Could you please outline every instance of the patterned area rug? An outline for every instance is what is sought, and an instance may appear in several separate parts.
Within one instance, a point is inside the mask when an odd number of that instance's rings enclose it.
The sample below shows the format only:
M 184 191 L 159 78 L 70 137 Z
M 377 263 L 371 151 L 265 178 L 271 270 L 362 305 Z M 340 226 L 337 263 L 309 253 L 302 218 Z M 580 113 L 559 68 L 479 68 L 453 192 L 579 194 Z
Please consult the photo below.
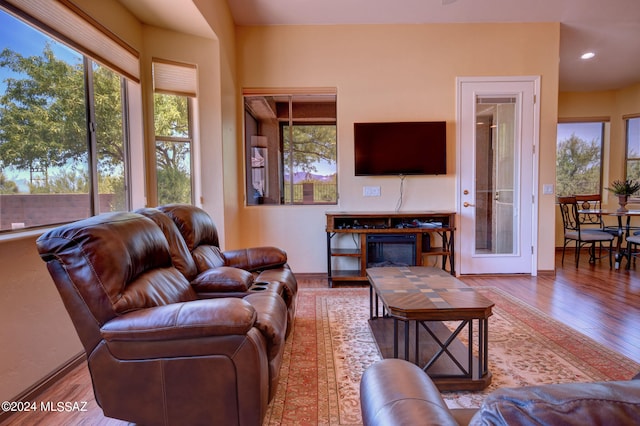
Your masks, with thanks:
M 294 332 L 287 344 L 277 393 L 269 407 L 264 425 L 360 425 L 359 384 L 363 371 L 381 358 L 367 322 L 369 314 L 369 290 L 364 288 L 325 289 L 321 288 L 300 289 Z M 486 394 L 500 387 L 515 387 L 533 384 L 619 380 L 629 379 L 640 371 L 640 365 L 610 350 L 496 288 L 476 287 L 477 291 L 496 303 L 489 325 L 489 369 L 493 375 L 492 384 L 482 392 L 447 392 L 442 395 L 450 407 L 478 408 Z

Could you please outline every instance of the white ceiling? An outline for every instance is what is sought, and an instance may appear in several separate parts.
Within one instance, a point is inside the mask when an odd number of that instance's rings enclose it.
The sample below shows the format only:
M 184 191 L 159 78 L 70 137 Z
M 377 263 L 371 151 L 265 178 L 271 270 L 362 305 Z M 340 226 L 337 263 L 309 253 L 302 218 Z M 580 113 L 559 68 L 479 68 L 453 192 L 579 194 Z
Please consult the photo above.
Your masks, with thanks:
M 322 25 L 345 24 L 510 22 L 561 22 L 560 68 L 560 91 L 588 91 L 618 89 L 640 82 L 640 0 L 226 0 L 237 25 Z M 191 0 L 119 0 L 145 23 L 206 37 L 212 34 Z M 589 61 L 580 60 L 580 54 L 592 50 L 597 56 Z

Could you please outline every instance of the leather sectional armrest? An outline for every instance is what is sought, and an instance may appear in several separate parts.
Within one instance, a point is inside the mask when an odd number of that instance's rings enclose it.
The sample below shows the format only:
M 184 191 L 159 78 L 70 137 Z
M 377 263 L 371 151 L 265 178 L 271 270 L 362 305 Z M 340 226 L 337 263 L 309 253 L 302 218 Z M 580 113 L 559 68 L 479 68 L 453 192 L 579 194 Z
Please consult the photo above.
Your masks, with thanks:
M 407 425 L 427 424 L 445 426 L 458 426 L 458 423 L 443 400 L 439 391 L 424 371 L 416 365 L 400 359 L 384 359 L 367 368 L 364 373 L 360 385 L 361 408 L 364 426 Z
M 191 283 L 192 286 L 197 293 L 234 292 L 247 292 L 254 280 L 253 276 L 250 272 L 238 268 L 222 266 L 217 268 L 210 269 L 203 272 L 194 279 Z
M 245 335 L 254 325 L 258 316 L 252 305 L 242 299 L 232 298 L 221 298 L 219 299 L 207 299 L 173 304 L 134 311 L 115 318 L 104 325 L 101 329 L 101 333 L 106 342 L 129 341 L 135 342 L 150 341 L 175 340 L 227 335 Z
M 226 251 L 222 253 L 226 261 L 225 265 L 239 268 L 251 271 L 273 268 L 284 265 L 287 261 L 287 257 L 286 252 L 279 248 L 266 246 L 267 247 L 256 247 L 244 249 Z
M 277 293 L 255 293 L 247 296 L 243 299 L 253 306 L 257 313 L 257 318 L 255 327 L 258 328 L 267 341 L 270 360 L 284 349 L 287 326 L 287 308 L 282 298 Z

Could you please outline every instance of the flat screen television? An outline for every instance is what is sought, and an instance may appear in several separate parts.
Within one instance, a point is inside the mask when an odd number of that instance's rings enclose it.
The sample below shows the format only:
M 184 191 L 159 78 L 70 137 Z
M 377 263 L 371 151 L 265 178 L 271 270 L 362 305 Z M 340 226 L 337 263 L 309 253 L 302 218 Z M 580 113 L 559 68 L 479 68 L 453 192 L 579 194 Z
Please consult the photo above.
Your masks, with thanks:
M 435 175 L 446 174 L 446 121 L 431 121 L 429 122 L 394 122 L 354 123 L 355 172 L 355 176 L 398 175 Z

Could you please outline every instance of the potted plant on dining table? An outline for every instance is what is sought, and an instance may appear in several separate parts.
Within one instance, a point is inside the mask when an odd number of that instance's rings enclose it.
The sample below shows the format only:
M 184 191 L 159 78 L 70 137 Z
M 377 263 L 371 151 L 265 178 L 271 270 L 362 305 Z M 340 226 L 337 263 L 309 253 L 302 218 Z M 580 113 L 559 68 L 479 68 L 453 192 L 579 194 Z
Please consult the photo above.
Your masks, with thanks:
M 625 180 L 614 180 L 610 187 L 604 188 L 610 191 L 618 197 L 618 202 L 620 206 L 617 211 L 620 212 L 627 212 L 626 205 L 630 196 L 636 194 L 640 189 L 640 182 L 632 179 L 627 179 Z

